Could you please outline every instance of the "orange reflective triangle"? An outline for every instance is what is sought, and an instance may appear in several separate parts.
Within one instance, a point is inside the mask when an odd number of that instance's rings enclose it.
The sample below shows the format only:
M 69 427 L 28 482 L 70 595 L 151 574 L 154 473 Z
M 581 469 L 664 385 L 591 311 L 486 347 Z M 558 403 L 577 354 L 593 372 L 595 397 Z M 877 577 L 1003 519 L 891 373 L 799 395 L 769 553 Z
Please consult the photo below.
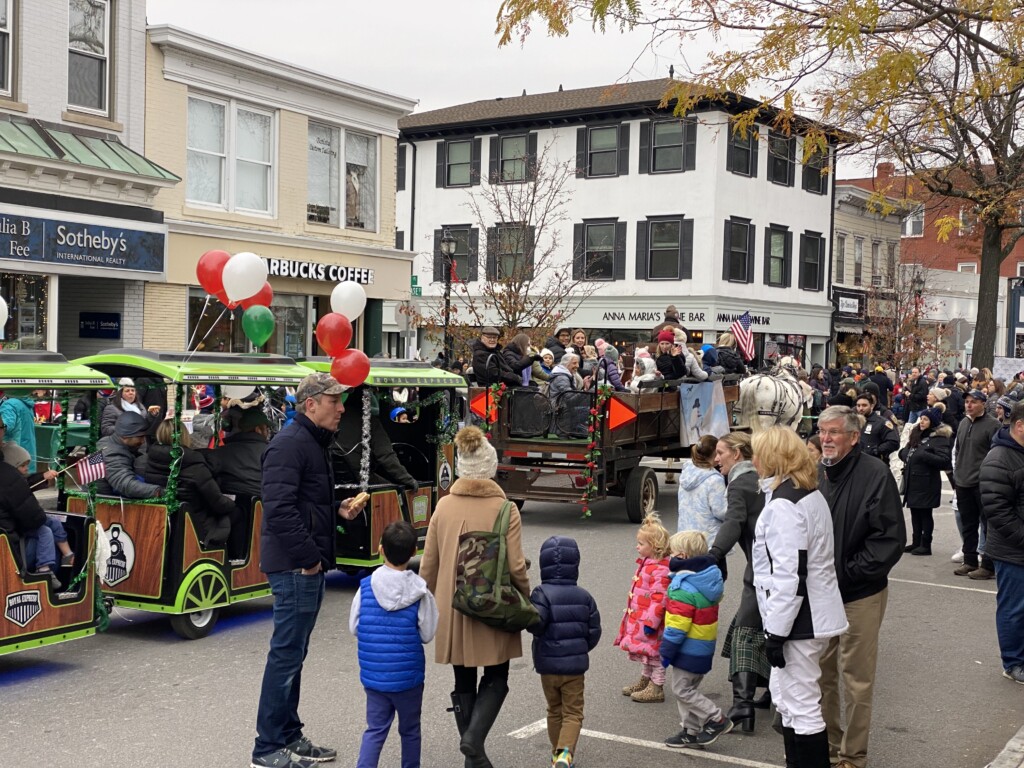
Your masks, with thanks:
M 608 424 L 609 430 L 614 430 L 631 422 L 637 418 L 638 413 L 618 399 L 613 398 L 609 400 Z
M 493 397 L 488 391 L 484 391 L 472 398 L 470 402 L 470 410 L 475 414 L 481 418 L 487 418 L 487 407 L 488 403 L 493 403 Z M 488 420 L 491 424 L 497 420 L 497 410 L 495 407 Z

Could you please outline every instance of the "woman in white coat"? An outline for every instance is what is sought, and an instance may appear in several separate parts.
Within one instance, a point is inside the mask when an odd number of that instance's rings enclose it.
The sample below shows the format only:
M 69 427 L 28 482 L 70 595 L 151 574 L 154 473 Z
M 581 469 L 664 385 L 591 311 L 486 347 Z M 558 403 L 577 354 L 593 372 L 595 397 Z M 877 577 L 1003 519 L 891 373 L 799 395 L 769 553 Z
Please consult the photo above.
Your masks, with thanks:
M 774 427 L 753 437 L 754 464 L 760 477 L 766 503 L 757 523 L 752 554 L 755 587 L 766 636 L 765 651 L 771 665 L 770 692 L 782 719 L 787 768 L 829 768 L 829 745 L 820 703 L 820 660 L 830 638 L 846 632 L 847 622 L 835 572 L 833 525 L 828 503 L 817 489 L 817 469 L 801 439 L 789 428 Z

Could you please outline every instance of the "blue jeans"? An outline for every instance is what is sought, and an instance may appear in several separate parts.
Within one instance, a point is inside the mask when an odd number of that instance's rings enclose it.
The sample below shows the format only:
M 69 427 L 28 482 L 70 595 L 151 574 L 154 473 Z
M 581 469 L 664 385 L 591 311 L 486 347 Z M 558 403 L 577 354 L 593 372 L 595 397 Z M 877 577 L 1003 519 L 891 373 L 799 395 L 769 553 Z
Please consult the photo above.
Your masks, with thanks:
M 367 700 L 366 710 L 367 728 L 363 736 L 356 768 L 377 768 L 381 751 L 396 713 L 399 719 L 398 729 L 401 739 L 401 768 L 420 768 L 421 744 L 420 721 L 424 686 L 421 684 L 412 689 L 391 693 L 365 689 Z
M 909 411 L 908 422 L 909 424 L 913 424 L 917 422 L 921 411 Z
M 256 726 L 257 732 L 253 753 L 254 758 L 277 751 L 301 738 L 303 725 L 298 715 L 302 666 L 308 651 L 309 639 L 314 628 L 323 599 L 325 582 L 324 574 L 304 575 L 296 571 L 267 574 L 274 600 L 274 627 L 262 683 Z
M 994 561 L 997 585 L 996 626 L 1003 667 L 1008 671 L 1014 667 L 1024 665 L 1024 566 L 1004 561 Z
M 53 534 L 54 541 L 58 543 L 67 541 L 68 537 L 63 525 L 55 516 L 47 514 L 46 517 L 46 521 L 45 525 Z
M 44 567 L 55 568 L 57 560 L 54 536 L 50 528 L 44 525 L 32 532 L 24 535 L 25 545 L 26 566 L 27 570 L 37 570 Z

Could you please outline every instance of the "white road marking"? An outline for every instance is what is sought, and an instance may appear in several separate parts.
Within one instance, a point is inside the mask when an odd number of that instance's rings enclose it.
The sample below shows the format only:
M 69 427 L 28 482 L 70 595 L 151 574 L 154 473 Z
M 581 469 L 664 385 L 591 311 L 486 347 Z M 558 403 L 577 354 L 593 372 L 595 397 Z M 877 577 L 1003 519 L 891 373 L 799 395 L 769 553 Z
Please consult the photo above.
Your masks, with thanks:
M 996 590 L 969 587 L 963 586 L 951 585 L 897 578 L 890 577 L 888 581 L 910 584 L 941 588 L 946 588 L 956 590 L 977 592 L 994 595 L 996 594 Z
M 748 768 L 779 768 L 778 764 L 748 760 L 732 756 L 696 749 L 680 749 L 668 747 L 665 743 L 634 738 L 585 729 L 580 732 L 583 737 L 614 742 L 633 746 L 659 750 L 678 754 L 682 753 L 693 758 L 700 758 L 713 762 L 721 763 Z M 511 737 L 519 739 L 529 738 L 546 730 L 546 719 L 541 719 L 509 733 Z M 732 735 L 726 735 L 712 747 L 727 743 Z

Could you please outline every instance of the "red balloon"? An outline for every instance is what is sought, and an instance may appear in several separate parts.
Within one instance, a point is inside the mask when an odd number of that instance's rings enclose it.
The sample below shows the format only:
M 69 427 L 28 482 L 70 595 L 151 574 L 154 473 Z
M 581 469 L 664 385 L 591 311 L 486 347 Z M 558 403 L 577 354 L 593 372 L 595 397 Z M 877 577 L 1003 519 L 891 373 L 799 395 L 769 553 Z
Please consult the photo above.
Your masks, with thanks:
M 347 317 L 341 314 L 332 312 L 325 315 L 318 322 L 315 335 L 318 343 L 328 356 L 338 358 L 347 348 L 352 339 L 353 331 L 351 324 Z
M 225 265 L 232 255 L 222 250 L 210 250 L 203 254 L 199 260 L 196 270 L 197 277 L 199 282 L 208 294 L 216 296 L 224 291 L 222 279 L 222 273 Z
M 254 295 L 239 302 L 243 309 L 248 309 L 252 306 L 261 306 L 270 307 L 273 297 L 273 290 L 269 283 L 265 282 L 263 287 Z
M 366 379 L 370 371 L 370 362 L 365 353 L 357 349 L 346 349 L 333 360 L 330 371 L 332 376 L 341 384 L 351 387 L 360 386 Z
M 238 304 L 230 301 L 227 295 L 225 290 L 223 289 L 214 294 L 217 299 L 221 303 L 230 310 L 232 310 L 238 306 Z

